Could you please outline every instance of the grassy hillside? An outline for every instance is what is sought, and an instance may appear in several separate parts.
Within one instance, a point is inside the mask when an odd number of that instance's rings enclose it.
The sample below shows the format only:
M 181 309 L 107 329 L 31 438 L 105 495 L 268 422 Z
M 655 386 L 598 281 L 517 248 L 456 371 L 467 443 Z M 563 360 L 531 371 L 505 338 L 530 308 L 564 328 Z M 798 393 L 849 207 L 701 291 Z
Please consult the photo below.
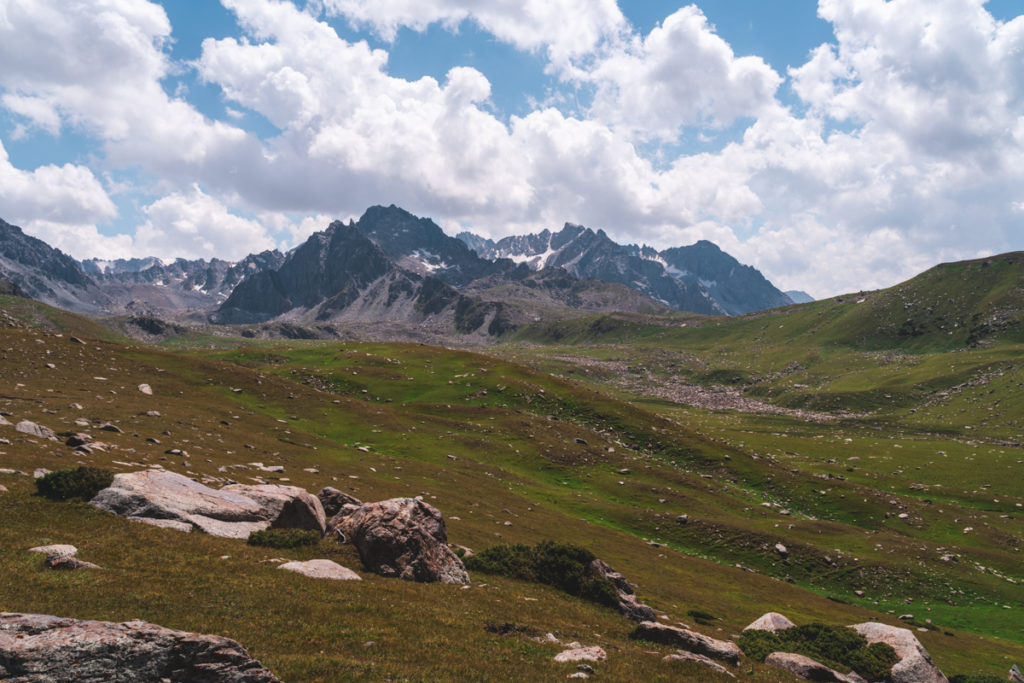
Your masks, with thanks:
M 155 464 L 199 479 L 286 482 L 314 491 L 331 484 L 365 500 L 421 495 L 446 515 L 450 541 L 474 548 L 551 539 L 582 544 L 635 582 L 641 598 L 671 620 L 726 639 L 765 611 L 780 611 L 798 622 L 854 623 L 913 614 L 919 637 L 945 672 L 1005 674 L 1011 663 L 1024 661 L 1022 531 L 1024 453 L 1017 438 L 1020 343 L 1010 322 L 975 347 L 945 348 L 936 342 L 888 349 L 839 333 L 849 316 L 886 310 L 893 291 L 821 302 L 738 319 L 606 317 L 529 330 L 516 342 L 482 354 L 414 344 L 176 338 L 165 349 L 125 344 L 85 319 L 3 299 L 0 347 L 0 408 L 12 423 L 26 418 L 65 432 L 80 418 L 109 449 L 88 456 L 0 425 L 0 467 L 27 472 L 89 464 L 125 472 Z M 109 620 L 146 619 L 164 626 L 234 636 L 285 680 L 545 680 L 564 677 L 576 667 L 552 662 L 558 647 L 484 629 L 488 623 L 514 623 L 526 634 L 553 632 L 562 640 L 603 646 L 610 656 L 597 673 L 608 680 L 718 679 L 660 658 L 670 649 L 629 639 L 632 624 L 616 613 L 539 585 L 473 573 L 470 589 L 389 580 L 364 572 L 352 547 L 326 541 L 318 547 L 284 551 L 131 523 L 78 503 L 56 503 L 36 497 L 30 475 L 0 473 L 0 564 L 0 609 Z M 274 569 L 279 558 L 329 557 L 363 574 L 361 583 L 328 584 Z M 105 566 L 105 572 L 52 572 L 27 547 L 62 542 L 78 545 L 81 558 Z M 777 671 L 746 662 L 735 671 L 750 680 L 786 680 Z M 253 462 L 284 465 L 283 475 L 258 471 Z M 716 618 L 697 625 L 688 613 L 709 613 Z M 123 434 L 98 431 L 104 421 L 119 425 Z

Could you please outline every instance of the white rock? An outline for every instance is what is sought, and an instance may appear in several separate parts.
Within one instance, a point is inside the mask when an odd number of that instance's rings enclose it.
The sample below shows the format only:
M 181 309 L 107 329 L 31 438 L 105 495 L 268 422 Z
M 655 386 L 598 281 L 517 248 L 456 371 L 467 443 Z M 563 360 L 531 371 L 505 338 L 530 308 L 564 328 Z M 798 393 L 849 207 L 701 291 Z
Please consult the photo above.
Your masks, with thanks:
M 605 661 L 607 658 L 606 652 L 600 646 L 591 646 L 589 647 L 583 647 L 566 650 L 556 655 L 553 659 L 557 662 L 596 661 Z
M 153 391 L 149 384 L 145 383 L 138 385 L 138 390 L 142 393 L 146 395 L 153 395 Z
M 302 562 L 298 561 L 288 562 L 279 566 L 278 569 L 296 572 L 312 578 L 318 578 L 338 580 L 361 580 L 360 576 L 351 570 L 330 560 L 324 559 L 315 559 Z

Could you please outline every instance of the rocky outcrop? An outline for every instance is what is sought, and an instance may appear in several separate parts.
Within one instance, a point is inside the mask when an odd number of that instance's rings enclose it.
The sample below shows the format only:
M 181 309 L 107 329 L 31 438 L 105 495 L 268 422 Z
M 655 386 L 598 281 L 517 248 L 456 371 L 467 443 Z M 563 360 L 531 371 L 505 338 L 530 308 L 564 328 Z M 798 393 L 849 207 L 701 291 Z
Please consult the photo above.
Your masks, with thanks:
M 635 588 L 622 574 L 615 571 L 606 563 L 596 557 L 587 568 L 589 573 L 611 582 L 615 587 L 618 597 L 618 609 L 628 618 L 637 622 L 654 621 L 657 617 L 653 609 L 646 605 L 639 602 L 635 594 Z
M 1008 676 L 1008 680 L 1012 683 L 1024 683 L 1024 676 L 1021 672 L 1018 666 L 1015 663 L 1011 668 Z
M 705 656 L 681 650 L 680 650 L 675 653 L 664 656 L 662 661 L 671 662 L 688 662 L 695 663 L 718 673 L 724 674 L 732 678 L 736 677 L 724 667 L 711 659 Z
M 851 627 L 866 638 L 869 643 L 881 642 L 891 645 L 900 659 L 893 667 L 890 679 L 892 683 L 948 683 L 948 679 L 932 661 L 930 655 L 910 630 L 875 622 L 866 622 Z
M 314 529 L 323 534 L 326 529 L 326 516 L 320 500 L 300 487 L 281 485 L 249 485 L 235 484 L 224 487 L 220 490 L 240 494 L 255 501 L 262 506 L 266 514 L 272 519 L 271 528 L 289 528 Z
M 44 615 L 0 613 L 0 679 L 11 679 L 28 683 L 132 683 L 138 681 L 190 681 L 200 683 L 272 683 L 279 680 L 256 660 L 252 659 L 240 644 L 228 638 L 178 631 L 140 621 L 120 623 L 75 620 Z
M 854 673 L 847 675 L 842 674 L 810 658 L 800 654 L 775 652 L 768 655 L 765 660 L 765 664 L 779 668 L 811 681 L 827 683 L 831 682 L 844 683 L 866 683 L 863 678 Z
M 409 498 L 397 498 L 363 505 L 339 520 L 332 519 L 333 528 L 341 531 L 355 545 L 366 568 L 383 576 L 423 582 L 435 582 L 469 584 L 469 578 L 462 561 L 448 548 L 445 524 L 441 513 L 434 507 L 420 500 Z
M 117 474 L 111 486 L 99 492 L 90 503 L 96 507 L 130 519 L 181 530 L 193 528 L 212 535 L 234 538 L 246 538 L 253 531 L 271 528 L 311 528 L 323 532 L 323 513 L 318 500 L 303 490 L 291 486 L 242 487 L 245 491 L 211 489 L 182 475 L 162 470 L 147 470 L 138 472 Z M 303 512 L 308 505 L 313 507 L 313 512 Z
M 740 649 L 735 643 L 714 639 L 699 633 L 687 629 L 666 625 L 651 621 L 647 621 L 639 624 L 633 632 L 632 637 L 673 646 L 689 652 L 728 662 L 733 665 L 737 664 L 742 653 Z
M 360 576 L 351 570 L 330 560 L 324 559 L 315 559 L 302 562 L 298 561 L 289 562 L 279 565 L 278 569 L 299 573 L 311 578 L 317 578 L 337 580 L 361 580 Z
M 317 496 L 321 503 L 324 511 L 327 518 L 332 518 L 346 505 L 362 506 L 362 501 L 333 487 L 328 486 L 321 489 Z
M 775 612 L 770 612 L 764 614 L 745 628 L 743 631 L 758 630 L 774 632 L 795 627 L 797 625 L 783 615 Z
M 45 554 L 47 566 L 53 569 L 64 569 L 68 570 L 87 569 L 103 569 L 94 563 L 81 560 L 76 557 L 78 550 L 75 546 L 64 544 L 49 545 L 30 548 L 28 552 L 36 552 Z

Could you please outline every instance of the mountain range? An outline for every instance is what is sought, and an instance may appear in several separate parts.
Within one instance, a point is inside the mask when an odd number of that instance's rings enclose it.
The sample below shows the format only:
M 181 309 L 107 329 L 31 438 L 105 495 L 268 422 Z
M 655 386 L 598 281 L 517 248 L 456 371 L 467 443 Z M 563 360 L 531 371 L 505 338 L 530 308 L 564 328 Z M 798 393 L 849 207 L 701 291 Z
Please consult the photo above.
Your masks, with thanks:
M 264 251 L 234 263 L 216 258 L 167 262 L 155 258 L 77 261 L 14 226 L 0 220 L 0 277 L 17 285 L 30 296 L 78 313 L 151 316 L 225 324 L 394 322 L 466 333 L 479 331 L 497 335 L 522 323 L 549 317 L 572 317 L 588 311 L 689 312 L 712 315 L 735 315 L 794 303 L 791 297 L 777 289 L 754 267 L 743 265 L 708 241 L 661 251 L 613 242 L 605 232 L 567 223 L 561 231 L 509 237 L 496 241 L 465 233 L 451 238 L 434 222 L 396 207 L 372 206 L 356 221 L 333 223 L 287 253 Z

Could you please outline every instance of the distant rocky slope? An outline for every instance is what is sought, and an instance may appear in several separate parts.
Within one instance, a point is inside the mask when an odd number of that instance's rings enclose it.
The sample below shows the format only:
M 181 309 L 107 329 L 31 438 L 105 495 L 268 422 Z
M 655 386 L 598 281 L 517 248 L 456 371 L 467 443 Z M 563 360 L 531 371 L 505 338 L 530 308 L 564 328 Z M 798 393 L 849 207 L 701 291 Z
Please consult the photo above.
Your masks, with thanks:
M 98 259 L 91 259 L 81 262 L 82 270 L 91 276 L 111 299 L 110 312 L 121 312 L 151 314 L 207 309 L 223 303 L 239 283 L 248 276 L 265 270 L 279 268 L 285 257 L 281 252 L 268 250 L 234 263 L 215 258 L 208 261 L 204 259 L 193 260 L 179 259 L 167 264 L 156 258 L 105 261 Z
M 394 206 L 371 206 L 355 223 L 334 223 L 290 252 L 264 251 L 234 263 L 215 258 L 167 262 L 154 258 L 76 260 L 0 220 L 0 277 L 30 297 L 78 313 L 228 324 L 392 323 L 430 327 L 437 334 L 483 330 L 492 335 L 537 320 L 578 316 L 585 313 L 623 311 L 662 314 L 676 310 L 715 315 L 733 315 L 792 303 L 754 268 L 743 265 L 708 242 L 656 252 L 651 248 L 619 245 L 602 232 L 568 223 L 561 231 L 511 237 L 496 242 L 465 233 L 456 238 L 446 235 L 436 223 Z
M 456 331 L 468 333 L 486 325 L 491 335 L 500 331 L 493 325 L 501 305 L 485 305 L 464 296 L 438 278 L 419 275 L 398 266 L 354 225 L 335 221 L 326 230 L 314 234 L 303 244 L 288 254 L 279 268 L 260 271 L 242 281 L 212 317 L 219 323 L 250 323 L 277 320 L 299 322 L 348 322 L 385 321 L 435 325 L 442 328 L 454 326 Z
M 0 219 L 0 278 L 13 283 L 26 295 L 54 306 L 82 313 L 96 314 L 104 312 L 109 302 L 109 297 L 97 286 L 96 282 L 83 272 L 75 260 L 39 239 L 26 235 L 20 228 Z
M 745 266 L 710 242 L 702 241 L 690 246 L 673 248 L 661 252 L 645 247 L 618 245 L 603 232 L 568 223 L 561 231 L 553 233 L 547 230 L 536 234 L 506 237 L 495 242 L 463 231 L 458 237 L 483 257 L 491 259 L 506 258 L 533 268 L 560 267 L 581 278 L 592 278 L 625 284 L 674 309 L 700 313 L 735 315 L 794 303 L 753 267 Z

